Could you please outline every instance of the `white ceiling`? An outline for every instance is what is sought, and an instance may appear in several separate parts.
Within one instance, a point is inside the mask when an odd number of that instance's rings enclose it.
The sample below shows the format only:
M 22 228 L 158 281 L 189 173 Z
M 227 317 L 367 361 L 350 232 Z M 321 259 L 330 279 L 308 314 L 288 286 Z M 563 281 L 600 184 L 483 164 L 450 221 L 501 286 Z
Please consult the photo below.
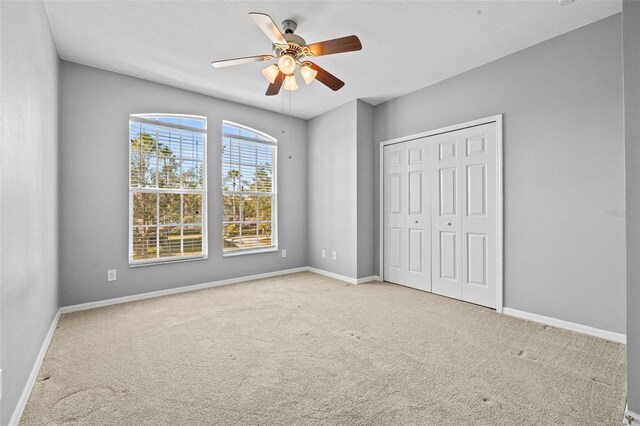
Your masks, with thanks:
M 483 1 L 322 1 L 249 1 L 83 1 L 45 0 L 60 58 L 274 111 L 282 111 L 282 96 L 267 98 L 264 94 L 268 84 L 260 71 L 266 64 L 256 63 L 221 69 L 211 68 L 210 61 L 270 53 L 270 43 L 247 14 L 252 11 L 267 13 L 279 24 L 283 19 L 292 19 L 298 22 L 297 34 L 310 43 L 352 34 L 358 35 L 363 45 L 362 51 L 315 58 L 315 62 L 347 83 L 345 87 L 336 93 L 316 81 L 307 87 L 299 77 L 300 90 L 291 93 L 291 114 L 303 118 L 310 118 L 357 98 L 376 104 L 416 90 L 621 11 L 621 2 L 617 0 L 581 0 L 571 5 L 561 6 L 557 0 Z

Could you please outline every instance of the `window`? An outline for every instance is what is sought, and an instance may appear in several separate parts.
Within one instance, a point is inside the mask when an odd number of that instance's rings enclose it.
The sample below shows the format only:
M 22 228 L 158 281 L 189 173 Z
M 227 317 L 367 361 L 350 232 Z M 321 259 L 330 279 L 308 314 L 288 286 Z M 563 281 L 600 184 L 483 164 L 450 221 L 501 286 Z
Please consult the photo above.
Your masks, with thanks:
M 197 116 L 153 114 L 136 114 L 130 116 L 129 128 L 130 166 L 130 181 L 129 262 L 133 265 L 207 257 L 206 202 L 206 118 Z
M 223 254 L 227 255 L 261 251 L 273 251 L 277 249 L 276 180 L 277 139 L 256 130 L 224 120 L 222 127 L 222 182 L 223 204 Z

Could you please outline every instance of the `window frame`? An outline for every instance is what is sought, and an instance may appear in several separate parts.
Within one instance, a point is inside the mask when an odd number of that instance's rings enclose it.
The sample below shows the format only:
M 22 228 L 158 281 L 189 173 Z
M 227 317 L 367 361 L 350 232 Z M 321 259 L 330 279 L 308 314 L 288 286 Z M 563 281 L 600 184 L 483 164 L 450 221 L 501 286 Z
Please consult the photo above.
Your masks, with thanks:
M 225 191 L 221 182 L 220 191 L 222 198 L 221 207 L 222 219 L 220 223 L 222 227 L 222 257 L 228 257 L 264 253 L 274 252 L 278 251 L 278 190 L 277 178 L 278 166 L 278 139 L 259 130 L 234 122 L 227 120 L 222 120 L 220 129 L 221 139 L 221 149 L 225 138 L 230 138 L 255 143 L 259 143 L 271 146 L 273 150 L 272 183 L 272 191 L 271 195 L 273 200 L 271 208 L 271 238 L 272 244 L 264 247 L 229 250 L 225 250 L 224 245 L 224 228 L 225 224 L 224 215 L 224 200 L 225 192 L 229 193 L 230 191 Z M 236 127 L 261 136 L 265 139 L 253 138 L 237 134 L 224 133 L 224 126 Z M 242 197 L 242 194 L 258 196 L 266 194 L 259 192 L 253 192 L 231 191 L 232 195 L 236 195 Z M 223 155 L 222 148 L 219 156 L 220 172 L 223 168 Z M 256 225 L 260 222 L 256 217 Z M 240 224 L 245 221 L 239 221 Z
M 208 193 L 207 189 L 208 171 L 207 162 L 208 122 L 206 116 L 187 114 L 157 113 L 139 113 L 129 114 L 128 161 L 129 222 L 128 243 L 128 264 L 130 268 L 155 265 L 166 264 L 208 259 Z M 203 158 L 202 163 L 203 177 L 203 186 L 201 190 L 193 190 L 178 188 L 132 188 L 131 183 L 131 148 L 130 135 L 132 121 L 154 125 L 159 125 L 179 130 L 186 130 L 201 133 L 203 137 Z M 133 213 L 133 196 L 135 192 L 160 194 L 164 193 L 185 194 L 196 194 L 202 196 L 202 253 L 195 255 L 158 257 L 151 259 L 133 260 L 133 238 L 134 234 Z M 199 120 L 203 122 L 204 129 L 178 124 L 164 122 L 151 119 L 149 117 L 172 117 Z M 160 228 L 161 224 L 156 222 L 156 228 Z M 157 244 L 159 244 L 159 235 L 157 235 Z M 181 223 L 181 228 L 185 225 Z M 181 210 L 181 218 L 183 213 Z

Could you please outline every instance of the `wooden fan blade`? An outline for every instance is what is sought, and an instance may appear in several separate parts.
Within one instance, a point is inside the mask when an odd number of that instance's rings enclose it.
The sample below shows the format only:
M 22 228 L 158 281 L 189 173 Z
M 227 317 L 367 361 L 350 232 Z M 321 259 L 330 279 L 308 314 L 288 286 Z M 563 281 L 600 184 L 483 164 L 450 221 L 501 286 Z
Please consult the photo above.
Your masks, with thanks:
M 267 96 L 273 96 L 278 94 L 280 90 L 284 80 L 285 76 L 282 72 L 279 72 L 274 82 L 269 85 L 267 90 L 265 94 Z
M 259 27 L 270 40 L 274 44 L 288 45 L 288 42 L 284 38 L 281 32 L 270 16 L 266 14 L 254 12 L 249 13 L 249 14 L 258 27 Z
M 345 84 L 345 83 L 336 77 L 319 66 L 311 62 L 308 62 L 313 70 L 317 71 L 316 80 L 317 80 L 328 87 L 334 91 L 341 89 Z
M 310 50 L 313 56 L 320 56 L 339 53 L 362 50 L 362 46 L 358 37 L 354 35 L 344 37 L 325 41 L 311 44 L 307 46 Z
M 260 56 L 255 56 L 239 58 L 218 61 L 214 61 L 210 64 L 217 68 L 225 67 L 244 64 L 248 63 L 257 62 L 267 61 L 275 58 L 271 55 L 258 55 Z

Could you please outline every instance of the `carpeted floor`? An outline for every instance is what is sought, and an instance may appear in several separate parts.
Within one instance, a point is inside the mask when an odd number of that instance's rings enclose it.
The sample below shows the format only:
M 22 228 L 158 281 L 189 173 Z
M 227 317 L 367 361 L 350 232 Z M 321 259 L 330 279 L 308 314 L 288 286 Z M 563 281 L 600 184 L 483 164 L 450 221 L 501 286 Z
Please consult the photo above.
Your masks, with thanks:
M 57 329 L 20 424 L 145 425 L 293 425 L 620 425 L 625 403 L 625 358 L 623 345 L 498 314 L 487 309 L 395 285 L 376 283 L 354 286 L 309 272 L 146 300 L 64 315 Z

